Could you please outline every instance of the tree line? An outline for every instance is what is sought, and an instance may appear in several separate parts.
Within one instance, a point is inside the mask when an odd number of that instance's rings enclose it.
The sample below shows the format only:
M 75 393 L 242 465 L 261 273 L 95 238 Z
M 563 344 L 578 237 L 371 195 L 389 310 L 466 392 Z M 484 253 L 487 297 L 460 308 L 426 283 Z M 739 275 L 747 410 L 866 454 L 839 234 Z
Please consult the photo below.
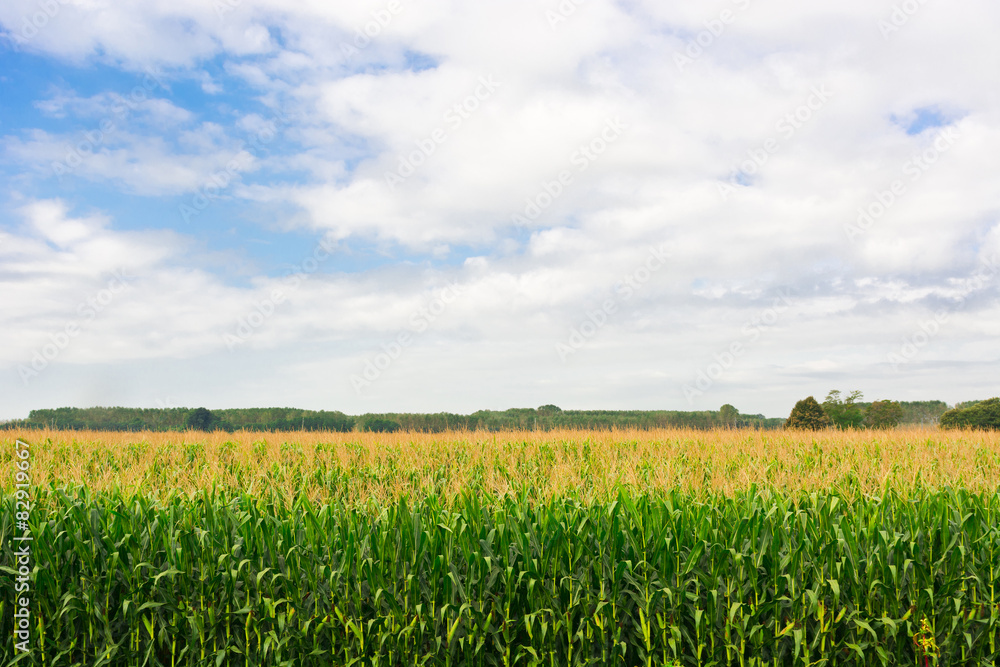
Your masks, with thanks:
M 817 430 L 827 428 L 853 429 L 864 428 L 879 429 L 892 428 L 902 423 L 915 424 L 937 424 L 945 428 L 971 428 L 1000 429 L 1000 398 L 961 403 L 950 409 L 943 401 L 903 402 L 884 400 L 867 403 L 862 401 L 862 392 L 854 391 L 844 397 L 839 390 L 831 390 L 821 405 L 812 395 L 797 402 L 784 424 L 785 428 L 808 429 Z
M 482 410 L 467 415 L 451 413 L 395 413 L 348 415 L 338 411 L 317 411 L 289 408 L 254 408 L 209 410 L 205 408 L 167 408 L 157 409 L 110 407 L 42 409 L 31 411 L 28 418 L 4 423 L 0 428 L 49 428 L 70 430 L 141 431 L 182 431 L 190 429 L 205 431 L 385 431 L 408 430 L 431 432 L 450 430 L 550 430 L 560 428 L 592 429 L 685 427 L 703 429 L 723 427 L 773 429 L 781 428 L 784 420 L 768 418 L 761 414 L 742 414 L 733 406 L 727 405 L 716 411 L 659 411 L 563 410 L 553 404 L 536 408 L 517 408 L 500 411 Z
M 589 429 L 678 427 L 699 429 L 728 428 L 779 429 L 785 427 L 803 427 L 799 419 L 768 418 L 761 414 L 743 414 L 728 403 L 715 411 L 613 410 L 563 410 L 553 404 L 534 408 L 515 408 L 501 411 L 483 410 L 466 415 L 453 413 L 371 413 L 352 416 L 339 411 L 318 411 L 289 408 L 249 408 L 209 410 L 205 408 L 140 408 L 108 407 L 41 409 L 31 411 L 28 418 L 0 424 L 0 428 L 49 428 L 65 430 L 149 431 L 182 431 L 190 429 L 202 431 L 387 431 L 405 430 L 440 432 L 447 430 L 550 430 L 560 428 Z M 944 401 L 895 402 L 885 401 L 863 402 L 860 391 L 843 397 L 839 391 L 831 391 L 822 405 L 811 397 L 798 403 L 792 414 L 812 414 L 811 427 L 876 428 L 907 424 L 967 425 L 972 417 L 962 410 L 989 411 L 990 402 L 959 404 L 952 412 Z M 820 412 L 804 410 L 799 406 L 812 400 Z

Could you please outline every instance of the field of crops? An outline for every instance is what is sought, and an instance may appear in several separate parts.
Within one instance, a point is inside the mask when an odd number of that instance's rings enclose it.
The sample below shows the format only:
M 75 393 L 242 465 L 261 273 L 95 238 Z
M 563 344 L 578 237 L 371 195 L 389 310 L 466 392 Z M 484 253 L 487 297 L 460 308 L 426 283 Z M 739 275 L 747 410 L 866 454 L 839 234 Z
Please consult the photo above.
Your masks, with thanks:
M 191 493 L 212 488 L 257 494 L 276 493 L 289 499 L 303 495 L 313 501 L 382 507 L 404 497 L 435 495 L 447 500 L 470 492 L 485 498 L 513 497 L 539 501 L 570 496 L 585 503 L 613 499 L 622 489 L 634 494 L 678 490 L 697 495 L 735 495 L 753 486 L 788 493 L 835 490 L 850 497 L 860 494 L 877 495 L 888 489 L 900 491 L 953 488 L 992 493 L 1000 487 L 1000 437 L 994 433 L 913 428 L 890 431 L 811 432 L 678 430 L 404 433 L 229 433 L 198 434 L 31 431 L 7 433 L 0 441 L 0 466 L 12 466 L 16 436 L 38 444 L 32 452 L 32 479 L 38 486 L 85 486 L 94 493 L 113 490 L 150 497 L 168 493 Z M 1 476 L 0 489 L 13 489 L 11 476 Z
M 1000 435 L 977 432 L 918 430 L 810 433 L 676 431 L 396 434 L 123 434 L 39 432 L 11 433 L 0 449 L 0 463 L 14 471 L 14 438 L 30 441 L 33 510 L 32 653 L 16 664 L 91 665 L 996 665 L 1000 659 Z M 0 608 L 5 636 L 2 665 L 12 664 L 14 477 L 2 477 Z

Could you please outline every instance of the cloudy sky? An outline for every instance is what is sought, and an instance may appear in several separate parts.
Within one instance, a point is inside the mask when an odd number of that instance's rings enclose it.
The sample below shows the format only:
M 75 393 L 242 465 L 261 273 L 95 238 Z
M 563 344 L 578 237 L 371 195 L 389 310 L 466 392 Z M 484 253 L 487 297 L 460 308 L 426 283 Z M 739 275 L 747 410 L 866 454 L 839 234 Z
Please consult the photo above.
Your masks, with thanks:
M 32 408 L 93 405 L 242 407 L 279 405 L 346 411 L 468 411 L 556 404 L 564 408 L 715 409 L 728 401 L 744 412 L 784 417 L 798 398 L 860 388 L 867 398 L 966 400 L 998 395 L 1000 192 L 996 182 L 1000 137 L 997 2 L 722 0 L 711 2 L 544 0 L 473 3 L 450 0 L 209 0 L 5 0 L 0 8 L 0 419 L 26 416 Z

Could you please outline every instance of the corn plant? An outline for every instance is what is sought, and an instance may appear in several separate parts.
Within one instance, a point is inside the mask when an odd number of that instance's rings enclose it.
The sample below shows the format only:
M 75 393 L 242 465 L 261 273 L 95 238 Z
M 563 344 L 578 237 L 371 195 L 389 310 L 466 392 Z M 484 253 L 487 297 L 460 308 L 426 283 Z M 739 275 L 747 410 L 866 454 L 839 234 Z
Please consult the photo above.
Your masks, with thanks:
M 540 501 L 527 495 L 488 499 L 479 495 L 402 497 L 390 505 L 319 503 L 306 498 L 209 490 L 191 496 L 179 493 L 155 499 L 124 493 L 42 487 L 35 489 L 32 651 L 15 661 L 11 629 L 13 496 L 1 497 L 0 617 L 4 623 L 2 664 L 131 666 L 234 665 L 550 665 L 741 665 L 995 665 L 1000 658 L 1000 495 L 949 489 L 860 497 L 836 492 L 783 494 L 753 488 L 733 497 L 671 492 L 638 495 L 623 488 L 614 498 L 599 502 L 563 497 Z

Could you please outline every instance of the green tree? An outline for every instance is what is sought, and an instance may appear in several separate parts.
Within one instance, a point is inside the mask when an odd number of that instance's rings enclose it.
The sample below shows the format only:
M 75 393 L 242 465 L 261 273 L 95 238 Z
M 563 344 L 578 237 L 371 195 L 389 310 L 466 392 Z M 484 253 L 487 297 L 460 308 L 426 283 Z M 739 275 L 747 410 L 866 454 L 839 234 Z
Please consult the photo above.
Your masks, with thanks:
M 398 422 L 375 415 L 365 415 L 358 423 L 359 430 L 373 432 L 395 432 L 400 430 L 401 426 Z
M 945 428 L 971 428 L 991 430 L 1000 430 L 1000 398 L 993 398 L 971 404 L 960 404 L 968 407 L 957 407 L 944 413 L 940 419 L 940 425 Z
M 731 427 L 735 426 L 740 413 L 735 407 L 730 404 L 724 404 L 719 411 L 719 421 L 724 425 Z
M 865 412 L 864 425 L 869 428 L 878 429 L 887 429 L 896 427 L 900 422 L 903 416 L 903 409 L 899 402 L 883 400 L 873 402 Z
M 204 407 L 200 407 L 188 413 L 185 421 L 186 427 L 199 431 L 213 431 L 217 421 L 217 417 Z
M 829 416 L 824 412 L 823 407 L 816 401 L 814 397 L 810 396 L 797 402 L 785 423 L 785 427 L 791 429 L 805 429 L 818 430 L 829 427 L 831 423 Z
M 846 399 L 842 399 L 840 390 L 831 390 L 823 403 L 822 408 L 833 424 L 841 429 L 854 428 L 860 428 L 863 424 L 865 415 L 861 406 L 856 404 L 863 396 L 861 391 L 852 391 Z

